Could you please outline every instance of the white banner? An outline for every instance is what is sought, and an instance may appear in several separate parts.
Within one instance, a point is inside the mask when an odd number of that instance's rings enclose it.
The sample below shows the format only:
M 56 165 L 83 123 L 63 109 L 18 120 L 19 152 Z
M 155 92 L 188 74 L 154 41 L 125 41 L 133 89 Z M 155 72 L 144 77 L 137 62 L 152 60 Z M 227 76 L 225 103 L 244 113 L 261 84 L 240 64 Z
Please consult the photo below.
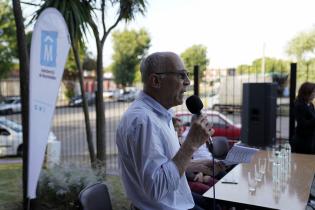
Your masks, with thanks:
M 48 8 L 41 13 L 35 25 L 32 37 L 30 59 L 30 95 L 29 118 L 29 153 L 27 189 L 27 197 L 31 199 L 36 197 L 36 189 L 39 176 L 43 163 L 48 137 L 50 130 L 61 80 L 70 46 L 70 39 L 66 23 L 59 11 L 53 8 Z

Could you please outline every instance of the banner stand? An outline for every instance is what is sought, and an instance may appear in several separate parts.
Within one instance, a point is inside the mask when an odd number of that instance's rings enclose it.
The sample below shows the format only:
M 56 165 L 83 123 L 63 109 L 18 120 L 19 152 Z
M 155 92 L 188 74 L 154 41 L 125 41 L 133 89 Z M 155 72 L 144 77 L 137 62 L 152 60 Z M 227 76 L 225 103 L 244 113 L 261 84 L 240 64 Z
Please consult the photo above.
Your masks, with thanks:
M 40 174 L 44 160 L 45 152 L 53 118 L 65 64 L 71 44 L 67 25 L 61 13 L 56 8 L 47 8 L 40 14 L 35 24 L 32 37 L 30 56 L 29 110 L 29 139 L 27 165 L 27 188 L 28 206 L 32 206 L 35 202 L 37 187 Z

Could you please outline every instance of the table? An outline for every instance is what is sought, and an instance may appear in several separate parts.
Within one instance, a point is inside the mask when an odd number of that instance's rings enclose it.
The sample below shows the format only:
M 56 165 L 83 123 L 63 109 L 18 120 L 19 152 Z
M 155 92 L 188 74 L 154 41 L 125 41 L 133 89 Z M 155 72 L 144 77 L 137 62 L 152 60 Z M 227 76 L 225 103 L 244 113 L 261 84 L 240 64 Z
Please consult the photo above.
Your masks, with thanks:
M 304 210 L 308 200 L 311 186 L 315 171 L 315 155 L 296 154 L 294 153 L 291 154 L 291 162 L 286 173 L 289 175 L 276 185 L 273 181 L 272 172 L 272 162 L 268 160 L 268 152 L 261 150 L 255 154 L 250 164 L 239 164 L 236 166 L 224 177 L 215 185 L 215 194 L 216 200 L 227 203 L 233 203 L 234 206 L 238 206 L 242 208 L 257 209 L 267 209 L 300 210 Z M 247 177 L 248 171 L 254 171 L 254 165 L 258 163 L 258 158 L 267 158 L 267 164 L 266 173 L 262 181 L 257 185 L 256 192 L 252 193 L 248 191 L 248 181 Z M 202 196 L 213 198 L 213 189 L 211 188 Z M 222 180 L 232 180 L 234 179 L 239 183 L 235 184 L 226 184 L 222 183 Z

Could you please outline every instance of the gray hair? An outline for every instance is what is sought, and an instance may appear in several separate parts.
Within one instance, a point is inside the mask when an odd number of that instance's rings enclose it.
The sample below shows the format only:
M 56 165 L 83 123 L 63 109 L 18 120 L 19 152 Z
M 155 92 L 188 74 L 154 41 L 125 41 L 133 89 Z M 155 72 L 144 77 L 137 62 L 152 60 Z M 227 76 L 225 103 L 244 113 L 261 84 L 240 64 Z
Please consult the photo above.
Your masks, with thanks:
M 142 60 L 140 67 L 142 82 L 145 83 L 151 73 L 161 73 L 167 71 L 170 66 L 171 58 L 174 57 L 178 58 L 178 55 L 172 52 L 157 52 L 151 54 Z

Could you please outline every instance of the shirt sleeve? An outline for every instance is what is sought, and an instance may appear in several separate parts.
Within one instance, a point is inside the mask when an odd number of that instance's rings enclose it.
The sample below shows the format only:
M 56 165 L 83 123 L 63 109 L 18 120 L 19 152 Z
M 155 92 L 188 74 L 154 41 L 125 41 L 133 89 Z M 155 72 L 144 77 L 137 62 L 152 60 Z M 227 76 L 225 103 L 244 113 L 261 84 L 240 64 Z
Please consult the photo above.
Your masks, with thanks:
M 132 152 L 132 157 L 134 161 L 136 169 L 141 183 L 143 183 L 143 188 L 148 196 L 152 199 L 158 201 L 164 198 L 170 192 L 177 190 L 181 178 L 177 168 L 174 162 L 167 155 L 167 146 L 161 139 L 162 132 L 154 124 L 148 121 L 136 124 L 128 133 L 129 133 L 130 150 L 128 150 Z

